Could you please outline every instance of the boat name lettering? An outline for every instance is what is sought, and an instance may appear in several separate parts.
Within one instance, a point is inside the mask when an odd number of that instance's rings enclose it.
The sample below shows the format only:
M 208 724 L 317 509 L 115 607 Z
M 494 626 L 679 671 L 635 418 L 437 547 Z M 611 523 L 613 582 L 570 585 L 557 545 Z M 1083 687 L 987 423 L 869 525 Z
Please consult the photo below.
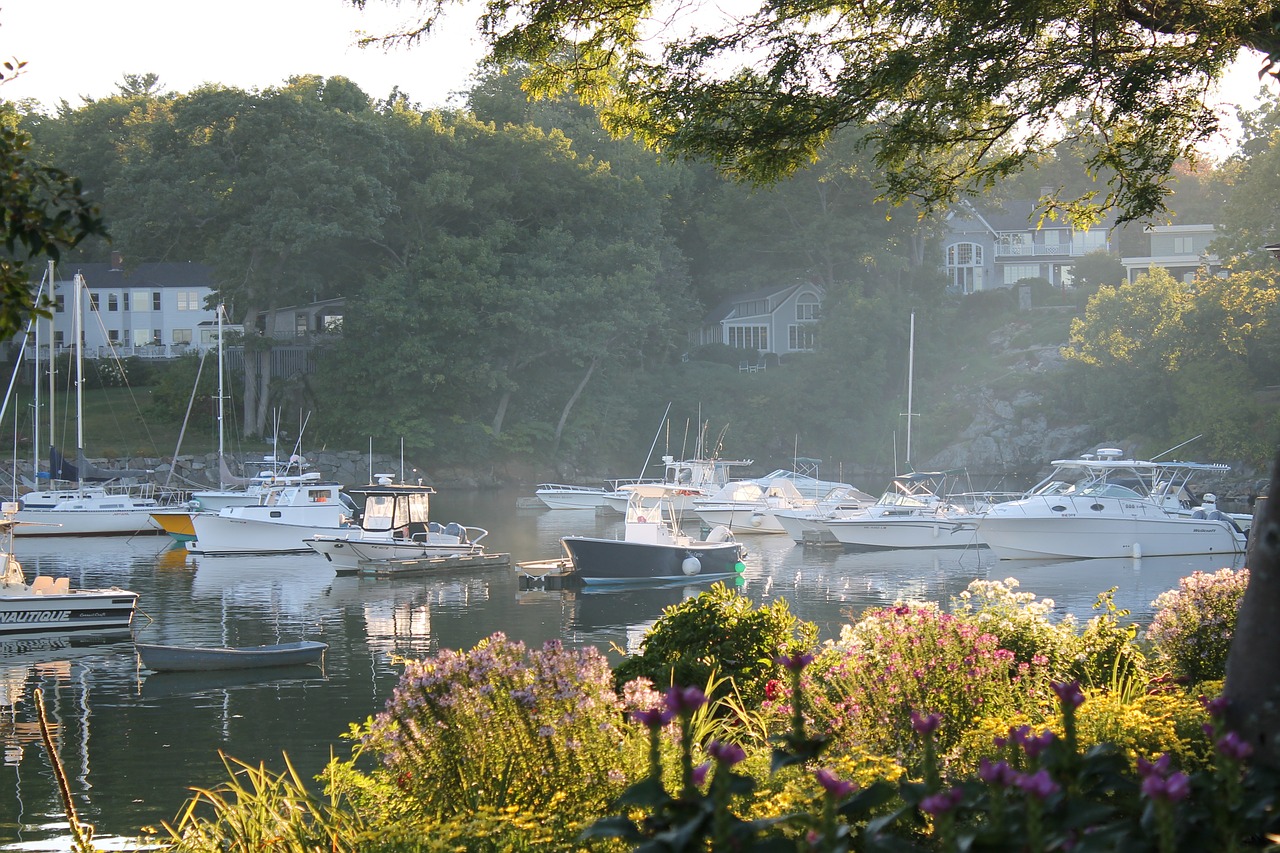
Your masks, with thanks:
M 33 622 L 56 621 L 68 621 L 71 612 L 67 610 L 45 610 L 43 611 L 28 611 L 13 613 L 0 613 L 0 623 L 7 624 L 15 624 Z

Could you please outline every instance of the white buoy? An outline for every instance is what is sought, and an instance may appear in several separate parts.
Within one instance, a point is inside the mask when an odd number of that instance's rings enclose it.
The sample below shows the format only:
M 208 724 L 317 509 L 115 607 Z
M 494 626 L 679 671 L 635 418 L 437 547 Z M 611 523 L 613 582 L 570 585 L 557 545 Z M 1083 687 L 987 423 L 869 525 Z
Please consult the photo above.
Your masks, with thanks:
M 685 558 L 682 562 L 682 570 L 686 576 L 690 576 L 697 575 L 701 569 L 701 562 L 697 557 L 690 555 Z

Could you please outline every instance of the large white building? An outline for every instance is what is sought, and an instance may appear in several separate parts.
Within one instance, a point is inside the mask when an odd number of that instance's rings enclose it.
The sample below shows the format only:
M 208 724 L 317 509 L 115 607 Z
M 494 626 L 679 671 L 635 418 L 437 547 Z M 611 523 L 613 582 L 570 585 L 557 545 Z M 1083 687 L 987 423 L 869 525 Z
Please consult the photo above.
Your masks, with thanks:
M 150 263 L 126 271 L 119 262 L 81 264 L 56 267 L 52 294 L 45 294 L 52 303 L 52 338 L 55 352 L 69 351 L 73 342 L 74 277 L 81 275 L 87 289 L 81 296 L 83 316 L 82 335 L 85 358 L 131 357 L 164 358 L 212 349 L 217 345 L 217 311 L 209 304 L 215 294 L 210 267 L 196 263 Z M 48 321 L 41 320 L 38 334 L 42 351 L 47 353 L 50 333 Z M 29 344 L 37 336 L 34 332 L 28 334 Z M 224 326 L 224 333 L 240 327 Z

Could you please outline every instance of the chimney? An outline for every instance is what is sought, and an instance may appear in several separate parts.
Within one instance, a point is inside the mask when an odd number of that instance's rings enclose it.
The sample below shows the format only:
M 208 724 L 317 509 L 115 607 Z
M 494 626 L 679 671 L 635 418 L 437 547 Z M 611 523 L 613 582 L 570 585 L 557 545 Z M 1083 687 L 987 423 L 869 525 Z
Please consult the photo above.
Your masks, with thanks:
M 118 272 L 122 270 L 123 264 L 123 258 L 121 253 L 117 251 L 113 251 L 111 254 L 111 271 Z

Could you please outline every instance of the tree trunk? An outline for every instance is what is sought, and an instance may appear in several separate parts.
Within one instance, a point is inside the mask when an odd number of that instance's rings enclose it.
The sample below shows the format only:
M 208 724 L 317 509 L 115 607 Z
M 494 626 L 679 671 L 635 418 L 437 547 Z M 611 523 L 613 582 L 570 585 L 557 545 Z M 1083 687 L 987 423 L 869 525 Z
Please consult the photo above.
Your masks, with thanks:
M 492 438 L 495 440 L 500 437 L 506 411 L 508 407 L 512 391 L 506 390 L 501 395 L 492 425 Z
M 243 390 L 243 432 L 246 437 L 261 434 L 254 428 L 256 419 L 258 386 L 257 377 L 258 369 L 256 345 L 257 341 L 256 320 L 259 312 L 255 306 L 251 306 L 246 312 L 243 322 L 244 336 L 242 352 L 243 356 L 244 385 Z
M 1228 701 L 1227 723 L 1253 746 L 1256 763 L 1280 770 L 1280 655 L 1276 654 L 1277 627 L 1280 623 L 1280 458 L 1279 454 L 1274 464 L 1268 495 L 1257 500 L 1245 564 L 1249 571 L 1249 583 L 1242 601 L 1227 663 L 1224 693 Z
M 553 460 L 558 450 L 565 425 L 573 407 L 590 380 L 601 359 L 600 355 L 596 354 L 592 358 L 584 375 L 563 408 L 554 435 L 552 454 Z

